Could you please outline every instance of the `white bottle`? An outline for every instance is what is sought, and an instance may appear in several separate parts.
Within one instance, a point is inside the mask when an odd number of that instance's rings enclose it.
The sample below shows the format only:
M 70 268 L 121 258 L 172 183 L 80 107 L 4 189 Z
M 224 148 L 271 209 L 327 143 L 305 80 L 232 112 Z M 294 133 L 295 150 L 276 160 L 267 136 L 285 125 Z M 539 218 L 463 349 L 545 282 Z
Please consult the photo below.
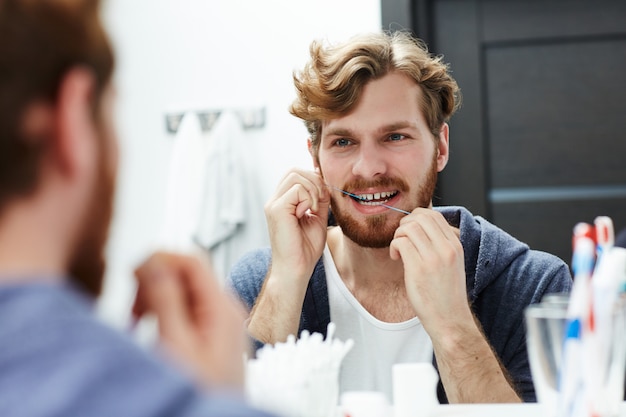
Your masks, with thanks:
M 439 404 L 437 396 L 436 389 L 439 378 L 437 372 L 431 363 L 427 362 L 422 362 L 418 363 L 400 363 L 392 365 L 393 400 L 394 417 L 426 417 L 430 415 Z

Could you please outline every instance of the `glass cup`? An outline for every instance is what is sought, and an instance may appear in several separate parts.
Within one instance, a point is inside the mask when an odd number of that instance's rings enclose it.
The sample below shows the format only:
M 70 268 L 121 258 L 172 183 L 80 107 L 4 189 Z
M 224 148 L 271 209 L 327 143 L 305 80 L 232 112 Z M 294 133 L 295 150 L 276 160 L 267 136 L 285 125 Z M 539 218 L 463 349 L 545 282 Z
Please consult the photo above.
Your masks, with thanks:
M 558 381 L 562 360 L 562 352 L 567 321 L 567 308 L 561 305 L 543 304 L 535 304 L 525 308 L 525 313 L 527 340 L 527 348 L 531 373 L 537 399 L 544 409 L 546 417 L 556 417 L 558 400 Z
M 612 417 L 620 415 L 620 408 L 622 401 L 626 399 L 625 383 L 626 375 L 626 295 L 623 295 L 621 299 L 617 302 L 613 310 L 613 319 L 611 323 L 611 333 L 612 337 L 610 342 L 611 348 L 603 368 L 607 371 L 603 374 L 602 387 L 596 400 L 597 409 L 600 416 L 605 416 Z
M 544 302 L 528 306 L 525 310 L 525 317 L 527 336 L 527 348 L 531 372 L 538 402 L 543 406 L 546 417 L 567 417 L 559 413 L 560 392 L 559 382 L 567 322 L 567 303 L 562 300 L 558 302 Z M 611 417 L 619 415 L 620 406 L 624 398 L 624 381 L 626 373 L 626 302 L 622 299 L 615 305 L 612 316 L 608 353 L 604 360 L 594 358 L 590 365 L 600 370 L 599 389 L 590 395 L 592 406 L 599 417 Z

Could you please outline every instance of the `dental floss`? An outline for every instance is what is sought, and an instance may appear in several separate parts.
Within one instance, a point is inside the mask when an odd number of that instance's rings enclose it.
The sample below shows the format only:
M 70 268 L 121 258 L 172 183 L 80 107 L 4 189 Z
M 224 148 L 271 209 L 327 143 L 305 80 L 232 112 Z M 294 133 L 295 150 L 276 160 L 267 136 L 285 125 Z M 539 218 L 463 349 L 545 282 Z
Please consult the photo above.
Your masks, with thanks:
M 339 188 L 331 185 L 327 185 L 330 187 L 336 190 L 349 196 L 357 199 L 361 201 L 365 201 L 363 198 L 357 195 L 350 193 Z M 410 214 L 410 212 L 391 206 L 387 205 L 383 203 L 375 203 L 375 205 L 377 205 L 393 210 L 397 211 L 404 214 Z

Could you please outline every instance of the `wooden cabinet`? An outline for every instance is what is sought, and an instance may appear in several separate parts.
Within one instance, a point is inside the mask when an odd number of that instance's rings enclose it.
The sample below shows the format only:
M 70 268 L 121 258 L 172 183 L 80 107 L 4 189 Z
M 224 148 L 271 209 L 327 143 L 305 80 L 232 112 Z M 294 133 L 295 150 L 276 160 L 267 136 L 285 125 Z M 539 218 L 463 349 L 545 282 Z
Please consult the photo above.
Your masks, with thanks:
M 611 215 L 618 230 L 626 226 L 626 3 L 620 0 L 484 0 L 394 1 L 382 0 L 383 28 L 407 27 L 426 40 L 432 52 L 444 55 L 463 92 L 463 105 L 451 122 L 451 155 L 449 165 L 440 176 L 434 204 L 439 205 L 463 205 L 493 222 L 532 247 L 553 253 L 570 263 L 572 226 L 579 221 L 592 222 L 597 215 Z

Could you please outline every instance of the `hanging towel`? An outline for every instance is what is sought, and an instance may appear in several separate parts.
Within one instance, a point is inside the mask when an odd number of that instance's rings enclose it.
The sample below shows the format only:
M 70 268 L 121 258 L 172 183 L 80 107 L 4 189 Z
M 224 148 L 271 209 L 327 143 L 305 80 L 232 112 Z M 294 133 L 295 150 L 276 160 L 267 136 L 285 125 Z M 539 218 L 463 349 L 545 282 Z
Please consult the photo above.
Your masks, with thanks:
M 247 141 L 246 134 L 237 115 L 230 111 L 225 111 L 220 116 L 209 134 L 208 140 L 209 146 L 204 182 L 204 189 L 200 214 L 195 236 L 196 242 L 210 253 L 211 262 L 218 277 L 223 282 L 234 262 L 247 251 L 266 245 L 269 241 L 263 208 L 264 203 L 258 182 L 260 176 L 257 170 L 255 146 Z
M 193 112 L 185 114 L 175 137 L 171 157 L 165 204 L 165 218 L 159 240 L 159 245 L 165 249 L 186 251 L 197 247 L 194 242 L 194 237 L 201 208 L 203 184 L 205 175 L 208 144 L 202 132 L 199 120 Z

